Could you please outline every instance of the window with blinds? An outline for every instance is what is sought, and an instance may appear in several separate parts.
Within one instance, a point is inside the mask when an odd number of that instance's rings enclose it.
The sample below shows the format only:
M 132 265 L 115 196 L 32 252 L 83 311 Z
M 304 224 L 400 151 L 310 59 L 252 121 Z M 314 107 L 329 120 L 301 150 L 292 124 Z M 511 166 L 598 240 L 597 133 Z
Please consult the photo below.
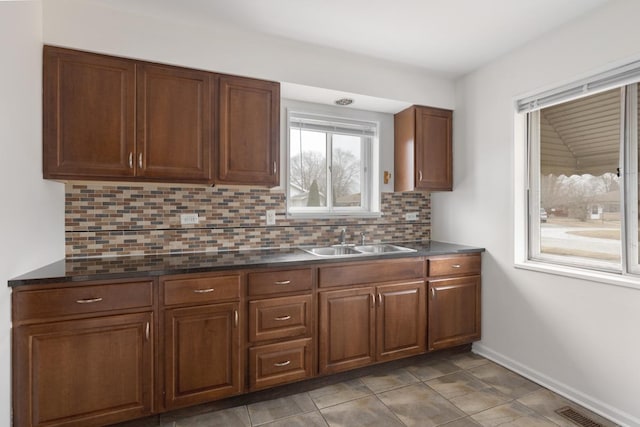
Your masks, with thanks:
M 374 153 L 377 149 L 378 139 L 378 124 L 374 122 L 358 121 L 299 112 L 288 111 L 288 165 L 287 206 L 288 214 L 295 216 L 375 215 L 379 213 L 379 196 L 372 190 L 377 187 L 377 166 L 373 164 Z
M 528 153 L 527 160 L 527 255 L 531 260 L 620 274 L 640 274 L 639 233 L 639 188 L 638 91 L 637 84 L 640 80 L 640 63 L 633 63 L 562 88 L 516 101 L 516 109 L 526 116 Z

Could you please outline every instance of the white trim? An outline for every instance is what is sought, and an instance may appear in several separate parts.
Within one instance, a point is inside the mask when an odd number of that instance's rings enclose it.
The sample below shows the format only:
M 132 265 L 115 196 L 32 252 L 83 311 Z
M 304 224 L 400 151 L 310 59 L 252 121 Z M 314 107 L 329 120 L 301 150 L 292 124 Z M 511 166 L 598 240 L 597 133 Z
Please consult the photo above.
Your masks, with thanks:
M 606 272 L 593 270 L 589 270 L 583 267 L 573 267 L 565 265 L 553 264 L 546 262 L 530 260 L 524 261 L 516 261 L 513 266 L 516 268 L 574 278 L 584 280 L 640 290 L 640 277 L 618 273 Z
M 607 419 L 623 426 L 640 426 L 640 419 L 630 414 L 620 410 L 600 400 L 586 394 L 566 384 L 560 382 L 528 366 L 514 360 L 486 346 L 481 342 L 477 342 L 473 344 L 472 351 L 527 378 L 548 389 L 574 402 Z

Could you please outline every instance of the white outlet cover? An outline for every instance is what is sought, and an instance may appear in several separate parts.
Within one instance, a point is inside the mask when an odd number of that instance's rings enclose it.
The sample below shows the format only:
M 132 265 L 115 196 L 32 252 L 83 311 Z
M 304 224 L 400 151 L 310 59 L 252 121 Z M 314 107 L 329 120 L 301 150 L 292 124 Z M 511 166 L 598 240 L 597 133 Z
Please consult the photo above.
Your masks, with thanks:
M 411 212 L 409 213 L 405 213 L 405 220 L 410 221 L 414 221 L 418 220 L 418 212 Z
M 181 214 L 180 217 L 180 221 L 181 225 L 185 225 L 198 224 L 199 222 L 199 218 L 198 214 Z

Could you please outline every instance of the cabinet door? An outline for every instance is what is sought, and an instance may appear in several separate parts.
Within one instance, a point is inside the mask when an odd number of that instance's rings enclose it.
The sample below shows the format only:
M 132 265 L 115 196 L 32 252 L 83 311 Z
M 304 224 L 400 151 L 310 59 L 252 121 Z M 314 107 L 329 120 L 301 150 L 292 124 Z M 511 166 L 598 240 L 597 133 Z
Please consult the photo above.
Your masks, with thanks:
M 211 107 L 213 74 L 189 69 L 149 64 L 139 64 L 137 70 L 137 132 L 135 165 L 138 176 L 154 179 L 161 178 L 167 180 L 205 182 L 212 181 L 211 141 L 212 137 L 212 112 Z
M 425 286 L 424 280 L 415 282 L 381 286 L 377 287 L 377 361 L 384 361 L 422 353 L 426 351 L 426 309 Z
M 481 281 L 480 276 L 471 276 L 458 278 L 429 281 L 428 330 L 428 350 L 435 350 L 465 344 L 480 339 L 480 301 Z
M 416 136 L 415 153 L 416 157 L 415 180 L 417 189 L 430 190 L 452 190 L 452 111 L 421 107 L 416 107 Z
M 165 315 L 164 335 L 165 339 L 165 404 L 168 409 L 197 404 L 242 392 L 242 371 L 240 367 L 240 330 L 238 323 L 238 302 L 166 310 Z
M 43 68 L 43 173 L 45 178 L 117 178 L 133 176 L 135 93 L 135 65 L 130 60 L 45 46 Z
M 151 333 L 152 317 L 151 312 L 17 327 L 14 333 L 14 425 L 19 426 L 92 426 L 109 424 L 146 415 L 152 412 L 152 397 L 153 353 Z
M 217 181 L 223 183 L 275 186 L 279 184 L 279 111 L 280 95 L 278 83 L 230 76 L 221 76 L 219 80 L 219 111 L 218 172 Z
M 319 292 L 320 301 L 319 364 L 320 373 L 330 373 L 343 371 L 369 364 L 375 361 L 375 312 L 373 288 L 369 287 L 359 289 Z

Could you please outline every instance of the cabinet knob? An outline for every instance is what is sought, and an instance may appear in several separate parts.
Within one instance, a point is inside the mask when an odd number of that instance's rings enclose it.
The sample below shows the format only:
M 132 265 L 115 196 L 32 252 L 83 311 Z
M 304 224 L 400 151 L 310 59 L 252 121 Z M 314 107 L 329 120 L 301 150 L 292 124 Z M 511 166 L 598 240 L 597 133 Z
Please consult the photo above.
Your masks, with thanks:
M 287 366 L 292 362 L 289 360 L 287 360 L 283 362 L 278 362 L 274 363 L 274 366 L 277 367 L 282 367 Z
M 76 300 L 76 303 L 81 304 L 87 304 L 100 302 L 104 299 L 102 297 L 98 297 L 96 298 L 92 298 L 82 299 Z
M 291 317 L 290 315 L 287 315 L 283 316 L 275 317 L 274 320 L 279 321 L 285 321 L 291 319 Z

